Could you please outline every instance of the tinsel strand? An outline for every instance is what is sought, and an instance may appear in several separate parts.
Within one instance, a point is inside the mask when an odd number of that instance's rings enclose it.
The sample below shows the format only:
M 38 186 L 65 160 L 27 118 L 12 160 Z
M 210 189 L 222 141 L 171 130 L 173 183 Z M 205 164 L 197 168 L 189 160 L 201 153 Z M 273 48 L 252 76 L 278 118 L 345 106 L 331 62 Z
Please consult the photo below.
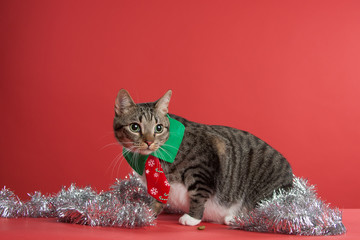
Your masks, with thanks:
M 345 233 L 346 229 L 342 222 L 342 212 L 338 209 L 333 209 L 319 198 L 318 198 L 313 185 L 309 185 L 307 181 L 301 178 L 294 177 L 294 187 L 288 191 L 278 191 L 273 194 L 272 198 L 262 201 L 253 211 L 238 215 L 233 223 L 234 228 L 248 231 L 267 232 L 303 235 L 336 235 Z
M 130 228 L 149 226 L 155 225 L 153 213 L 150 207 L 150 198 L 137 178 L 130 174 L 125 180 L 117 180 L 108 192 L 97 193 L 89 187 L 83 188 L 78 188 L 74 183 L 68 188 L 63 187 L 60 192 L 52 196 L 43 196 L 40 192 L 36 192 L 31 196 L 31 200 L 24 203 L 11 191 L 5 187 L 0 192 L 0 217 L 56 217 L 61 222 L 65 222 L 81 224 L 93 226 L 106 226 Z
M 0 217 L 56 217 L 59 221 L 94 226 L 107 226 L 129 228 L 152 226 L 156 223 L 150 206 L 151 198 L 138 179 L 134 175 L 130 175 L 125 179 L 116 181 L 109 191 L 98 193 L 89 187 L 79 188 L 74 184 L 67 188 L 63 188 L 57 194 L 50 196 L 43 195 L 39 192 L 30 195 L 31 200 L 24 203 L 11 191 L 5 187 L 0 192 Z M 240 214 L 233 221 L 232 228 L 250 231 L 305 235 L 336 235 L 345 233 L 346 229 L 342 222 L 342 212 L 338 209 L 333 209 L 316 195 L 315 187 L 302 178 L 294 177 L 294 187 L 288 191 L 276 191 L 271 198 L 263 201 L 252 211 Z M 179 213 L 179 211 L 168 205 L 166 207 L 167 212 Z

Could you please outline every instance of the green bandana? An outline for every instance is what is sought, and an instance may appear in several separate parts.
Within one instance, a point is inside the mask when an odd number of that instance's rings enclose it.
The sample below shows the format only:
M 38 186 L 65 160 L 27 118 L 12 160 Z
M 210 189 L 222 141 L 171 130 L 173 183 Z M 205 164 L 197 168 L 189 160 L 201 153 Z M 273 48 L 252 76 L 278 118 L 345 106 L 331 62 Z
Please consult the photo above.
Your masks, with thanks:
M 150 154 L 151 155 L 170 163 L 174 162 L 176 156 L 184 135 L 185 127 L 183 124 L 176 120 L 168 117 L 170 124 L 169 130 L 170 130 L 169 138 L 161 148 Z M 145 165 L 147 159 L 149 155 L 134 154 L 133 152 L 129 151 L 124 148 L 123 151 L 123 155 L 129 164 L 138 174 L 142 175 Z

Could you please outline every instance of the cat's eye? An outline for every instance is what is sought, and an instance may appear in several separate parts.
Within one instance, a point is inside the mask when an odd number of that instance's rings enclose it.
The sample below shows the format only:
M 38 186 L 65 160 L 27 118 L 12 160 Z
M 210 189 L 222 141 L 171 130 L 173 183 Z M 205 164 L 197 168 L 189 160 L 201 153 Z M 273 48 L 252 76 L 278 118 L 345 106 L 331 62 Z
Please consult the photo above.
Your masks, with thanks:
M 159 124 L 155 126 L 155 133 L 162 133 L 163 131 L 163 127 L 164 129 L 163 125 Z
M 133 123 L 129 125 L 129 127 L 131 131 L 136 133 L 141 131 L 139 130 L 141 129 L 139 124 L 135 123 Z

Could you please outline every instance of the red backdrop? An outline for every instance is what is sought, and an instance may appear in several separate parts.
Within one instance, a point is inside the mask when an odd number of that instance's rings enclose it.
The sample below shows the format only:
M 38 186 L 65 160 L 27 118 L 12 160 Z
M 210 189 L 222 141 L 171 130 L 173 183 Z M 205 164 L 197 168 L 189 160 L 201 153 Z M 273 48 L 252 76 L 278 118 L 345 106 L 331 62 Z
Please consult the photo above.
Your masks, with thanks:
M 318 186 L 320 196 L 334 205 L 343 208 L 360 208 L 358 185 L 359 187 L 360 87 L 360 1 L 237 1 L 58 1 L 13 1 L 0 2 L 0 112 L 0 162 L 0 187 L 6 185 L 22 197 L 36 190 L 46 193 L 58 192 L 60 187 L 74 182 L 81 186 L 90 185 L 99 190 L 107 190 L 117 177 L 124 177 L 130 170 L 125 161 L 119 160 L 121 149 L 115 142 L 112 131 L 113 107 L 116 94 L 120 88 L 128 89 L 136 102 L 154 101 L 169 89 L 174 90 L 170 108 L 171 112 L 202 123 L 226 125 L 250 131 L 275 147 L 289 159 L 296 175 L 305 177 Z

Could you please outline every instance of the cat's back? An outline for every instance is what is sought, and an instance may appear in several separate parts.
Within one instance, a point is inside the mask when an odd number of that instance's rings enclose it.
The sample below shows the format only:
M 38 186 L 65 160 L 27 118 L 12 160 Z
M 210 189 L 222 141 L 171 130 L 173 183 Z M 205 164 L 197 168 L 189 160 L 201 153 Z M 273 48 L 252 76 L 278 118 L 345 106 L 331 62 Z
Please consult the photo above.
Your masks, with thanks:
M 290 165 L 283 155 L 264 141 L 252 134 L 248 132 L 225 126 L 217 125 L 206 125 L 190 121 L 175 115 L 169 115 L 173 118 L 183 123 L 185 127 L 184 146 L 184 152 L 192 151 L 196 157 L 202 154 L 208 155 L 206 165 L 211 166 L 208 168 L 212 170 L 217 169 L 211 173 L 217 176 L 215 184 L 217 194 L 221 201 L 226 202 L 234 202 L 239 199 L 243 199 L 247 204 L 250 209 L 257 202 L 265 197 L 269 197 L 273 191 L 279 188 L 287 188 L 292 186 L 292 179 L 293 175 Z M 186 158 L 187 153 L 181 156 Z
M 269 145 L 259 138 L 249 132 L 230 127 L 221 125 L 211 125 L 203 124 L 191 121 L 179 116 L 173 114 L 169 114 L 170 116 L 183 124 L 188 132 L 195 134 L 197 136 L 202 136 L 213 139 L 215 138 L 215 141 L 221 141 L 225 143 L 223 144 L 228 144 L 232 147 L 241 146 L 245 148 L 252 146 L 259 145 Z M 229 143 L 232 142 L 233 144 Z

